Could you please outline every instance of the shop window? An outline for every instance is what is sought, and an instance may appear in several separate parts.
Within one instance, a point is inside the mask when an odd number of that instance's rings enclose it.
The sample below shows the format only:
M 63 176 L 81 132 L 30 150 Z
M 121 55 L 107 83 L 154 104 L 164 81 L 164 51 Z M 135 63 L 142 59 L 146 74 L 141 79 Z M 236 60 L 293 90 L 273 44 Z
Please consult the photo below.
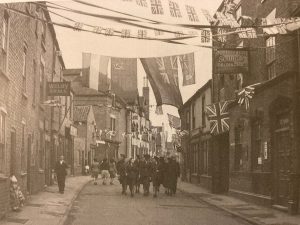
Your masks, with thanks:
M 242 135 L 242 129 L 240 127 L 236 127 L 235 130 L 235 143 L 234 160 L 234 167 L 235 171 L 240 171 L 242 167 Z
M 207 175 L 211 175 L 211 154 L 210 150 L 209 141 L 205 141 L 201 143 L 202 145 L 202 174 Z
M 261 129 L 261 121 L 259 120 L 257 120 L 253 123 L 252 128 L 252 170 L 261 170 L 262 168 L 262 160 L 263 158 L 261 149 L 262 147 L 262 142 L 261 138 L 262 134 Z

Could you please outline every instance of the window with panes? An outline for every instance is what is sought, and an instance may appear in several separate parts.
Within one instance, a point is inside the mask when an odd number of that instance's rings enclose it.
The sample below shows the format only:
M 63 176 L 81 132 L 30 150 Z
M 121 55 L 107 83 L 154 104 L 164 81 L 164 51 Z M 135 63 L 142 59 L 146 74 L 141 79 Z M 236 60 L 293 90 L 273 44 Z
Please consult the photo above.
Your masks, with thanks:
M 275 76 L 276 78 L 276 48 L 275 50 L 276 42 L 276 38 L 273 36 L 266 39 L 266 62 L 268 74 L 268 78 L 271 79 L 273 79 Z
M 44 85 L 45 73 L 45 69 L 43 63 L 40 63 L 40 72 L 39 77 L 40 77 L 39 81 L 40 85 L 40 103 L 42 104 L 44 101 Z
M 206 99 L 204 94 L 202 97 L 202 113 L 201 111 L 202 115 L 202 127 L 206 127 L 206 112 L 205 114 L 206 110 Z
M 196 127 L 196 119 L 195 110 L 196 106 L 194 102 L 192 105 L 192 129 L 195 129 Z
M 27 71 L 26 73 L 27 67 L 27 48 L 26 44 L 24 44 L 22 56 L 22 92 L 25 93 L 26 93 L 27 89 L 26 91 L 26 87 Z
M 3 173 L 5 168 L 5 130 L 6 114 L 2 111 L 0 109 L 0 173 Z
M 252 127 L 252 169 L 255 170 L 261 170 L 261 164 L 258 163 L 258 159 L 260 158 L 262 159 L 261 149 L 262 147 L 262 143 L 261 138 L 262 134 L 261 129 L 261 120 L 257 120 L 253 122 Z
M 0 61 L 0 70 L 2 70 L 2 72 L 6 72 L 7 59 L 8 45 L 8 39 L 9 21 L 9 17 L 7 12 L 5 12 L 3 17 L 2 19 L 1 36 L 1 44 Z

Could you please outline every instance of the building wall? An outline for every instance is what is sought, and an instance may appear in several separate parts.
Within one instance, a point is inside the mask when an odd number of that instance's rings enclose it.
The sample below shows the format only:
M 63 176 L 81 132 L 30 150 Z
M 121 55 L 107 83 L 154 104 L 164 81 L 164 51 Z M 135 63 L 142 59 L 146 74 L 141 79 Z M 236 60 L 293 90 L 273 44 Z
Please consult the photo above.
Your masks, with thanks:
M 1 174 L 6 178 L 14 172 L 19 182 L 24 193 L 35 193 L 44 187 L 46 180 L 49 185 L 50 157 L 49 133 L 50 129 L 50 112 L 49 108 L 40 104 L 39 96 L 40 88 L 40 82 L 39 75 L 41 63 L 44 63 L 44 85 L 42 90 L 44 94 L 44 100 L 47 100 L 46 91 L 46 81 L 51 79 L 52 74 L 54 39 L 53 35 L 48 25 L 45 32 L 46 36 L 44 44 L 42 42 L 41 28 L 42 24 L 38 23 L 36 32 L 36 21 L 32 19 L 8 11 L 9 21 L 9 29 L 7 59 L 7 71 L 0 73 L 0 107 L 3 107 L 7 113 L 6 116 L 4 159 L 1 168 Z M 26 12 L 29 7 L 29 3 L 15 3 L 8 6 Z M 26 82 L 25 80 L 26 92 L 23 88 L 23 53 L 25 48 L 26 50 Z M 11 135 L 13 131 L 16 135 L 15 150 L 12 152 L 12 142 Z M 0 196 L 9 196 L 8 189 L 3 187 L 0 190 Z M 2 7 L 0 11 L 1 22 L 4 17 L 5 11 Z M 0 201 L 0 207 L 5 208 L 8 202 Z M 35 6 L 31 4 L 31 13 L 35 13 Z M 61 64 L 57 68 L 62 67 L 61 61 L 57 59 L 57 65 Z M 22 130 L 24 126 L 24 140 L 22 143 Z M 31 144 L 31 152 L 27 151 Z M 60 74 L 59 68 L 55 74 Z

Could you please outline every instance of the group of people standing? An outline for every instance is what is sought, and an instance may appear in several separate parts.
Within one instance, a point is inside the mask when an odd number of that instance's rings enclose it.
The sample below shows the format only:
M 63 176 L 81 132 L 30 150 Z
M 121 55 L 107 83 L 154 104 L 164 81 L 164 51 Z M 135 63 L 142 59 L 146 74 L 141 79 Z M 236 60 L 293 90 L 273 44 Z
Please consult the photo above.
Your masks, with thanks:
M 176 160 L 176 156 L 170 157 L 157 157 L 151 158 L 150 155 L 145 155 L 142 157 L 137 156 L 137 160 L 131 159 L 127 162 L 124 155 L 121 155 L 121 160 L 117 164 L 117 171 L 119 175 L 119 180 L 122 185 L 122 194 L 126 195 L 127 187 L 128 185 L 132 198 L 135 193 L 140 193 L 140 186 L 143 185 L 143 192 L 144 196 L 148 196 L 150 193 L 150 184 L 152 181 L 153 189 L 153 197 L 157 197 L 161 184 L 165 189 L 165 194 L 172 196 L 176 193 L 177 185 L 177 180 L 180 175 L 180 168 L 179 164 Z
M 114 159 L 107 160 L 109 159 L 105 158 L 104 158 L 102 162 L 98 162 L 97 158 L 96 160 L 95 158 L 91 166 L 91 171 L 93 180 L 95 185 L 97 185 L 97 179 L 99 174 L 100 174 L 103 180 L 102 184 L 105 186 L 110 179 L 110 184 L 113 185 L 114 179 L 116 177 L 117 173 L 116 164 Z

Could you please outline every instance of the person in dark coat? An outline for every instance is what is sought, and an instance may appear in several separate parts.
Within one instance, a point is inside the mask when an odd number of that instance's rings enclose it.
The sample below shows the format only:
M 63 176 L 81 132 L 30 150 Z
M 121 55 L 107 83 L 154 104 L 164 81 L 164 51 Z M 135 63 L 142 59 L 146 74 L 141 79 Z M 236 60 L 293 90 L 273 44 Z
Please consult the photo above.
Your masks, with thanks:
M 122 185 L 122 194 L 126 195 L 127 183 L 127 175 L 126 168 L 125 155 L 122 154 L 120 159 L 117 164 L 117 171 L 119 175 L 119 180 Z
M 58 184 L 59 190 L 59 191 L 62 195 L 64 193 L 65 185 L 65 180 L 67 173 L 67 169 L 68 167 L 65 161 L 64 160 L 64 156 L 60 156 L 60 160 L 56 163 L 55 170 Z
M 169 178 L 169 195 L 173 196 L 176 192 L 177 182 L 178 175 L 179 177 L 178 165 L 174 157 L 173 156 L 170 160 L 168 167 L 167 173 Z
M 153 197 L 156 198 L 159 190 L 160 182 L 159 160 L 157 157 L 155 157 L 152 163 L 152 171 L 151 178 L 152 176 L 153 193 Z
M 176 175 L 177 177 L 174 190 L 174 194 L 176 194 L 177 188 L 177 184 L 178 178 L 179 178 L 181 173 L 180 168 L 180 164 L 175 158 L 176 166 Z
M 135 166 L 137 169 L 136 183 L 135 184 L 136 189 L 136 193 L 139 193 L 140 191 L 140 186 L 141 182 L 140 177 L 140 171 L 141 159 L 139 155 L 137 155 L 137 157 L 135 161 L 134 162 Z
M 170 174 L 171 172 L 169 167 L 170 163 L 170 159 L 169 158 L 165 158 L 164 160 L 163 167 L 163 185 L 165 189 L 165 194 L 170 195 L 170 186 L 171 188 Z
M 150 155 L 145 155 L 143 161 L 141 161 L 140 170 L 140 177 L 143 184 L 144 196 L 148 196 L 149 194 L 150 183 L 151 175 L 151 168 Z
M 134 197 L 134 188 L 136 183 L 138 170 L 135 164 L 133 159 L 131 158 L 126 166 L 127 179 L 127 183 L 129 187 L 131 193 L 131 197 Z

